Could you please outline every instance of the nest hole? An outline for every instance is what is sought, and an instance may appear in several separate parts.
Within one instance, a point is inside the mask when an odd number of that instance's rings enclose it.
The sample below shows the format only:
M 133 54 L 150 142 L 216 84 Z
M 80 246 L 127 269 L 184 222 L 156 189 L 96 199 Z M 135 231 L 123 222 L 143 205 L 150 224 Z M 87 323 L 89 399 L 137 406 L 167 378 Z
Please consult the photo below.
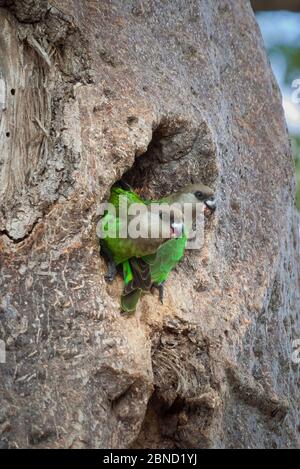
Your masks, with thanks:
M 178 425 L 179 414 L 184 407 L 184 402 L 182 399 L 178 398 L 170 408 L 166 407 L 164 402 L 160 399 L 155 390 L 148 403 L 147 410 L 145 416 L 139 435 L 133 443 L 131 447 L 133 449 L 142 448 L 140 449 L 151 448 L 162 448 L 171 449 L 176 447 L 176 441 L 175 437 Z
M 146 152 L 136 157 L 133 166 L 122 176 L 122 180 L 131 186 L 140 195 L 147 198 L 159 198 L 192 183 L 202 182 L 214 187 L 218 176 L 216 145 L 213 140 L 212 133 L 206 122 L 196 123 L 177 116 L 162 119 L 160 123 L 154 130 Z M 131 116 L 127 125 L 134 125 L 134 120 Z

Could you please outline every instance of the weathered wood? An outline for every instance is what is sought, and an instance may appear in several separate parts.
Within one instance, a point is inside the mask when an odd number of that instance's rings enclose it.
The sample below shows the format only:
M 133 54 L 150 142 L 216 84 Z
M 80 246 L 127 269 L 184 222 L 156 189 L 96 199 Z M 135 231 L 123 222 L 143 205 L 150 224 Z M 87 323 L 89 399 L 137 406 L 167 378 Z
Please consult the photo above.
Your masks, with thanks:
M 83 448 L 176 447 L 299 448 L 299 365 L 292 360 L 293 341 L 299 338 L 299 259 L 299 218 L 294 209 L 294 184 L 293 165 L 278 86 L 272 74 L 250 3 L 243 1 L 172 0 L 110 1 L 54 0 L 40 22 L 34 17 L 19 22 L 15 9 L 0 9 L 0 121 L 0 339 L 5 342 L 7 362 L 0 365 L 0 447 Z M 108 286 L 104 279 L 106 268 L 100 256 L 96 230 L 99 203 L 107 198 L 112 184 L 126 174 L 142 194 L 156 198 L 198 179 L 211 184 L 217 189 L 218 209 L 206 224 L 202 249 L 188 252 L 166 284 L 164 306 L 151 294 L 142 298 L 136 315 L 128 319 L 120 314 L 121 279 Z

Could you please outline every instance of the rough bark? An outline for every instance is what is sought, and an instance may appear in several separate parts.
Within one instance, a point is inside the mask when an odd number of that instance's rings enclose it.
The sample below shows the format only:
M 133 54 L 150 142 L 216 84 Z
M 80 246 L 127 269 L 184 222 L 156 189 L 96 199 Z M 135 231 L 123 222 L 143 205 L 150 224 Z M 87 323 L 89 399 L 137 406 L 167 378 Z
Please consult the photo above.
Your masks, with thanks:
M 0 168 L 0 258 L 1 262 L 0 335 L 7 347 L 7 363 L 0 365 L 0 431 L 2 447 L 166 447 L 225 447 L 252 448 L 299 447 L 299 366 L 292 363 L 292 341 L 299 338 L 299 220 L 293 208 L 294 186 L 293 166 L 278 88 L 269 65 L 249 2 L 232 0 L 192 0 L 183 6 L 182 1 L 94 1 L 64 0 L 50 3 L 41 16 L 21 21 L 14 7 L 0 9 L 0 103 L 1 109 Z M 144 296 L 135 317 L 125 318 L 119 312 L 120 280 L 109 286 L 104 281 L 105 264 L 99 256 L 96 234 L 97 205 L 108 196 L 111 185 L 129 170 L 128 177 L 144 195 L 158 197 L 199 178 L 215 186 L 218 197 L 218 211 L 206 226 L 204 247 L 199 251 L 189 251 L 167 283 L 165 305 L 160 305 L 156 296 Z

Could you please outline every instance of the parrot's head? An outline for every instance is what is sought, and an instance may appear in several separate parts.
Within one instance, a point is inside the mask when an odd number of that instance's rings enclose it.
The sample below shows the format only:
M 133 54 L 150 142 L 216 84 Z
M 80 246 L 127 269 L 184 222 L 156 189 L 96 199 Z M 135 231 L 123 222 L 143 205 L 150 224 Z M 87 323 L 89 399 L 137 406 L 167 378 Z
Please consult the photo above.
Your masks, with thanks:
M 183 234 L 184 230 L 184 223 L 182 210 L 178 208 L 172 208 L 171 211 L 169 206 L 164 207 L 163 204 L 159 210 L 159 216 L 162 221 L 162 228 L 165 228 L 165 233 L 169 232 L 169 238 L 178 238 Z
M 149 238 L 153 238 L 157 240 L 161 243 L 168 239 L 177 238 L 183 234 L 184 230 L 184 226 L 183 213 L 181 209 L 174 207 L 170 208 L 170 205 L 165 204 L 155 206 L 155 209 L 153 205 L 149 207 L 147 218 L 146 222 L 148 223 L 148 234 Z
M 172 202 L 176 202 L 182 204 L 190 203 L 194 204 L 203 204 L 205 213 L 210 214 L 215 211 L 216 207 L 216 201 L 213 189 L 201 183 L 192 184 L 185 187 L 180 190 L 172 195 Z
M 130 238 L 134 239 L 136 251 L 140 252 L 143 256 L 146 255 L 155 253 L 160 246 L 169 240 L 180 237 L 184 232 L 183 210 L 171 207 L 167 204 L 162 205 L 158 204 L 151 204 L 143 208 L 142 212 L 136 219 L 134 215 L 130 217 L 130 223 L 128 227 Z

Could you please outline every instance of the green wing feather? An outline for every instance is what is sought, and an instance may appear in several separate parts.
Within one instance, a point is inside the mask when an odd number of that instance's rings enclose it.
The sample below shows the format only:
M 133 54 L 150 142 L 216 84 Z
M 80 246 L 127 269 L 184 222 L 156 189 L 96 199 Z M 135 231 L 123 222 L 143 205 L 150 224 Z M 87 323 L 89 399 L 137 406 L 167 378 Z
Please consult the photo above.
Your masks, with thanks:
M 134 250 L 131 242 L 127 239 L 121 239 L 117 236 L 121 228 L 121 222 L 120 218 L 116 217 L 109 213 L 107 213 L 102 219 L 101 224 L 102 230 L 105 237 L 101 241 L 112 254 L 114 260 L 117 265 L 125 261 L 129 258 L 131 254 L 134 256 Z M 111 233 L 115 233 L 115 235 L 110 235 Z
M 186 235 L 181 236 L 183 237 L 172 239 L 161 245 L 157 252 L 155 254 L 143 257 L 143 260 L 150 265 L 151 277 L 152 283 L 159 284 L 163 283 L 168 278 L 170 273 L 175 267 L 182 258 L 183 257 L 187 241 Z
M 182 237 L 170 240 L 161 245 L 161 246 L 155 254 L 144 256 L 139 263 L 134 249 L 134 245 L 130 239 L 122 239 L 111 237 L 107 237 L 103 241 L 113 255 L 116 264 L 123 264 L 124 290 L 121 299 L 122 310 L 127 313 L 133 313 L 135 309 L 143 291 L 148 291 L 153 283 L 160 284 L 167 280 L 171 271 L 183 257 L 187 241 L 187 236 L 183 235 Z M 162 203 L 166 200 L 152 201 L 144 200 L 132 191 L 125 190 L 119 187 L 113 187 L 109 201 L 117 208 L 117 217 L 113 217 L 109 214 L 105 215 L 102 220 L 104 231 L 108 230 L 108 226 L 115 228 L 117 235 L 121 227 L 118 215 L 118 210 L 120 206 L 120 196 L 126 197 L 128 208 L 131 204 L 138 203 L 143 203 L 147 205 L 151 203 Z M 148 271 L 145 266 L 149 266 Z
M 101 244 L 103 244 L 111 253 L 115 263 L 117 265 L 121 264 L 130 259 L 136 257 L 141 257 L 145 254 L 145 250 L 143 246 L 138 247 L 132 239 L 128 238 L 124 238 L 112 237 L 108 236 L 101 240 Z M 116 226 L 117 230 L 120 225 L 120 221 L 117 217 L 113 222 Z
M 139 289 L 146 292 L 150 290 L 152 286 L 152 282 L 150 266 L 145 261 L 140 258 L 132 257 L 128 262 L 130 270 L 130 276 L 126 271 L 125 283 L 124 287 L 123 294 L 126 295 L 130 293 L 134 290 Z M 128 281 L 128 280 L 132 275 L 132 280 Z
M 128 208 L 132 204 L 136 203 L 140 203 L 145 204 L 145 201 L 141 198 L 135 193 L 130 191 L 127 191 L 119 187 L 113 187 L 111 191 L 109 202 L 113 204 L 117 210 L 120 206 L 120 197 L 123 197 L 127 199 Z
M 133 314 L 136 310 L 137 304 L 140 298 L 142 293 L 140 289 L 137 289 L 126 295 L 122 294 L 121 299 L 121 307 L 123 312 L 129 314 Z
M 140 257 L 145 254 L 145 250 L 143 246 L 138 247 L 133 239 L 120 237 L 120 233 L 122 232 L 122 218 L 118 216 L 118 210 L 120 206 L 120 196 L 127 197 L 127 207 L 129 208 L 132 203 L 144 203 L 144 201 L 136 194 L 117 187 L 113 187 L 109 201 L 117 208 L 115 217 L 109 210 L 103 217 L 101 222 L 102 230 L 105 235 L 101 242 L 111 253 L 116 264 L 118 265 L 133 257 Z M 128 264 L 126 267 L 128 272 Z
M 142 258 L 142 261 L 150 266 L 151 280 L 150 285 L 155 284 L 162 284 L 169 276 L 170 272 L 174 269 L 177 264 L 183 257 L 187 241 L 186 235 L 182 236 L 182 237 L 170 240 L 162 245 L 155 254 L 149 255 Z M 126 313 L 134 313 L 135 310 L 142 293 L 142 289 L 136 287 L 136 283 L 139 276 L 134 273 L 132 280 L 128 282 L 129 276 L 124 277 L 125 281 L 124 289 L 121 298 L 121 304 L 122 310 Z M 129 262 L 133 262 L 132 258 Z
M 133 274 L 131 266 L 129 260 L 126 260 L 123 264 L 123 274 L 125 285 L 129 284 L 133 279 Z

